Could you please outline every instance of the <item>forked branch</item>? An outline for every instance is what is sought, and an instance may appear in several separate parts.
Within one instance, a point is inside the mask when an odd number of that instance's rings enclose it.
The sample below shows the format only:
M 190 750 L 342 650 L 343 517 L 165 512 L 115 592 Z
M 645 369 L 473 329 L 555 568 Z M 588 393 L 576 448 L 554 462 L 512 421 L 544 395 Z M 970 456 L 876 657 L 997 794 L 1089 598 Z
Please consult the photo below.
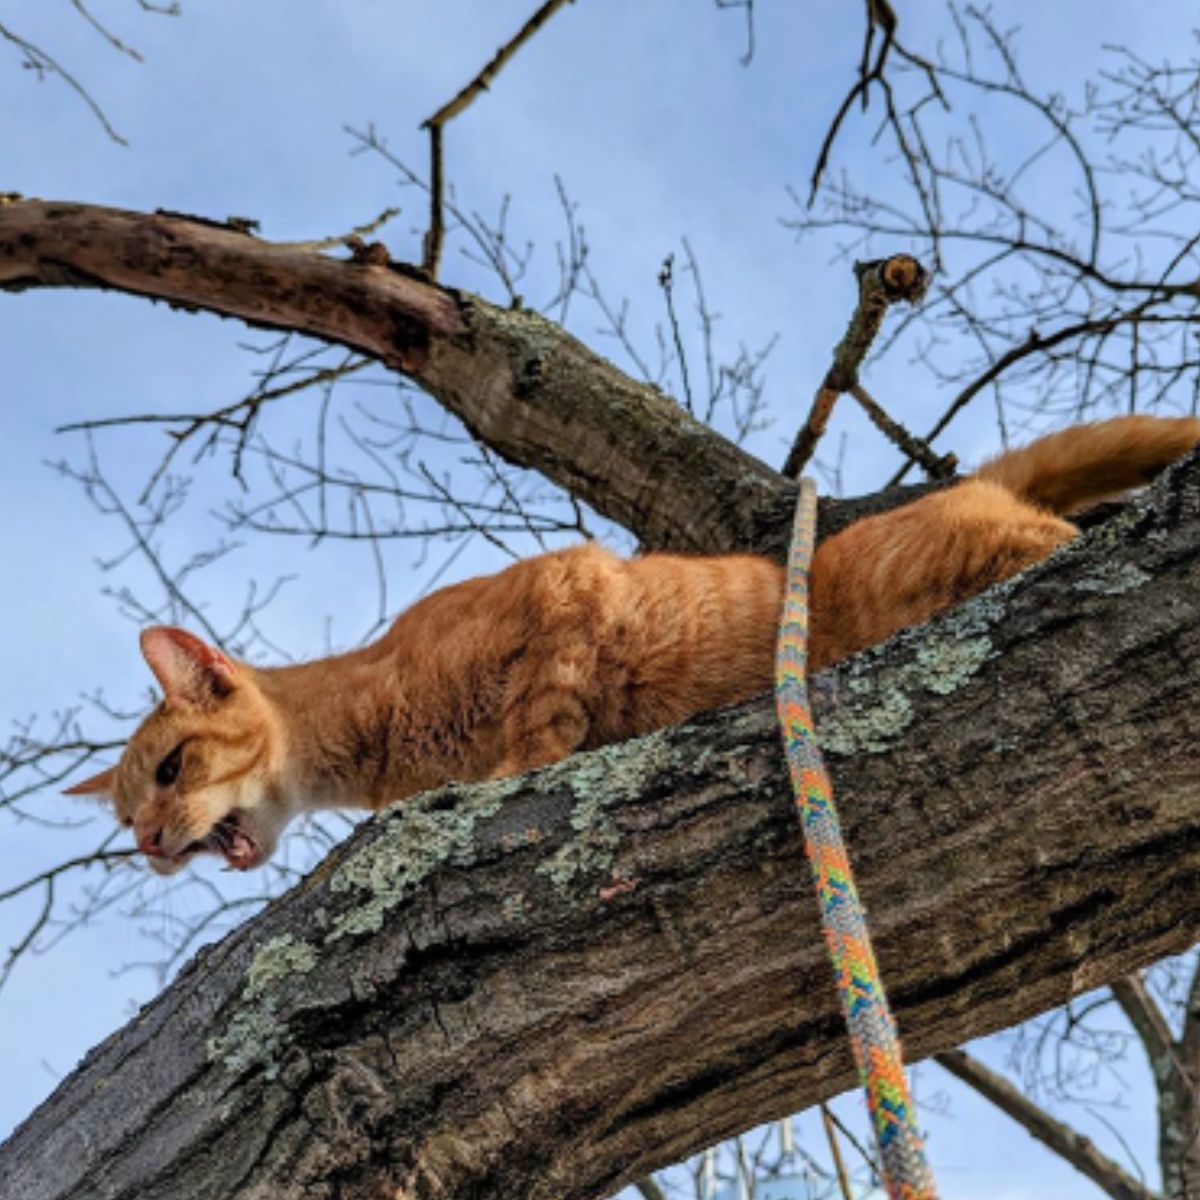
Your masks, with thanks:
M 495 78 L 521 47 L 533 37 L 553 16 L 557 11 L 575 0 L 546 0 L 514 36 L 502 46 L 480 72 L 449 101 L 423 123 L 430 136 L 430 221 L 423 246 L 423 268 L 435 280 L 439 271 L 445 232 L 444 202 L 445 178 L 443 151 L 443 132 L 446 124 L 466 109 L 483 92 L 489 89 Z
M 902 253 L 885 259 L 856 263 L 854 267 L 859 289 L 858 300 L 845 334 L 835 349 L 832 363 L 817 393 L 805 422 L 797 435 L 783 468 L 784 475 L 794 479 L 801 473 L 824 433 L 838 397 L 847 391 L 855 396 L 877 427 L 906 452 L 921 461 L 933 479 L 949 478 L 954 472 L 954 456 L 940 458 L 888 416 L 859 383 L 858 373 L 891 304 L 900 301 L 919 304 L 928 284 L 928 275 L 917 260 Z

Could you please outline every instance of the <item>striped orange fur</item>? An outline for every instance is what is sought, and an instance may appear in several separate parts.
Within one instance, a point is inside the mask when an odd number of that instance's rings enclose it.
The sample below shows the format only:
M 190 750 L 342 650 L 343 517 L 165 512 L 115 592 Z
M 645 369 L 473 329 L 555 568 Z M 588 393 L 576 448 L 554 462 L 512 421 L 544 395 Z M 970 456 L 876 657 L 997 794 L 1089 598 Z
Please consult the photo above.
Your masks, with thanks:
M 414 605 L 376 642 L 360 650 L 295 666 L 262 669 L 231 659 L 182 630 L 160 627 L 143 631 L 142 649 L 163 690 L 164 700 L 134 733 L 118 765 L 68 790 L 109 795 L 156 870 L 168 874 L 201 850 L 215 851 L 241 869 L 267 860 L 285 823 L 304 809 L 339 806 L 376 808 L 451 780 L 473 781 L 528 770 L 587 748 L 634 736 L 769 689 L 785 572 L 773 561 L 753 556 L 690 557 L 656 553 L 627 561 L 593 544 L 526 559 L 497 574 L 448 587 Z M 1145 482 L 1200 441 L 1200 420 L 1133 416 L 1072 428 L 1001 456 L 964 481 L 896 510 L 858 522 L 819 546 L 812 564 L 809 664 L 814 670 L 827 666 L 1038 562 L 1077 531 L 1064 517 L 1078 507 Z

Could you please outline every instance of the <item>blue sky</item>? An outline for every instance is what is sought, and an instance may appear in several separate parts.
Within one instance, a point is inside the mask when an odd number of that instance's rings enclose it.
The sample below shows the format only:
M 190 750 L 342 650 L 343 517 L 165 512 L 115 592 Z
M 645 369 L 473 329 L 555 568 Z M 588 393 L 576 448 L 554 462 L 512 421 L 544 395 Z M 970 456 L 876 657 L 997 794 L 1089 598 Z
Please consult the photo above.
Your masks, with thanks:
M 491 215 L 510 194 L 515 230 L 537 244 L 529 294 L 549 291 L 561 224 L 554 179 L 560 175 L 586 225 L 595 269 L 613 298 L 630 297 L 634 335 L 649 349 L 662 312 L 655 282 L 662 259 L 687 237 L 696 251 L 725 346 L 759 345 L 779 333 L 766 390 L 777 425 L 754 436 L 752 449 L 776 462 L 853 303 L 849 275 L 831 240 L 798 243 L 779 219 L 792 211 L 784 187 L 804 187 L 831 109 L 848 85 L 860 47 L 859 8 L 759 1 L 756 61 L 744 69 L 741 17 L 700 0 L 582 0 L 560 13 L 446 136 L 449 169 L 464 206 Z M 363 0 L 341 5 L 185 0 L 180 19 L 153 18 L 114 0 L 94 10 L 145 57 L 140 65 L 114 52 L 66 5 L 19 6 L 17 31 L 50 51 L 86 84 L 130 145 L 114 145 L 78 98 L 54 79 L 39 84 L 0 42 L 0 108 L 5 114 L 0 188 L 25 195 L 259 219 L 264 237 L 291 241 L 343 232 L 397 203 L 404 211 L 381 235 L 397 258 L 416 258 L 424 204 L 381 160 L 353 155 L 344 126 L 374 123 L 400 157 L 423 168 L 426 147 L 417 125 L 466 81 L 532 10 L 531 0 Z M 238 344 L 264 341 L 234 324 L 121 297 L 47 292 L 0 298 L 0 337 L 6 398 L 0 469 L 7 518 L 1 522 L 0 707 L 10 721 L 60 708 L 98 685 L 119 702 L 136 704 L 149 681 L 135 649 L 135 627 L 101 591 L 114 582 L 95 563 L 122 548 L 121 532 L 44 462 L 84 455 L 82 440 L 53 434 L 60 423 L 121 413 L 208 409 L 244 393 L 255 358 Z M 21 967 L 0 997 L 0 1059 L 6 1063 L 0 1132 L 22 1118 L 82 1054 L 156 989 L 153 972 L 127 968 L 148 958 L 171 916 L 124 919 L 114 912 Z M 249 579 L 296 574 L 270 614 L 272 639 L 296 656 L 358 639 L 375 615 L 371 564 L 358 549 L 321 550 L 278 539 L 234 553 L 207 575 L 202 592 L 216 617 L 233 612 Z M 1095 1190 L 931 1066 L 922 1071 L 922 1090 L 946 1093 L 948 1115 L 930 1114 L 934 1152 L 947 1194 L 978 1198 L 1091 1197 Z M 1102 42 L 1129 42 L 1154 57 L 1187 37 L 1188 5 L 1160 0 L 1153 23 L 1121 3 L 996 6 L 1003 25 L 1022 21 L 1025 65 L 1070 90 L 1098 60 Z M 77 832 L 6 823 L 0 855 L 0 889 L 30 869 L 95 843 L 105 818 L 51 793 L 36 800 L 36 816 L 92 822 Z M 234 494 L 222 463 L 200 464 L 196 501 L 170 528 L 163 553 L 177 561 L 215 537 L 208 509 Z M 121 433 L 97 442 L 110 477 L 133 497 L 155 459 L 162 435 Z M 924 428 L 945 402 L 945 392 L 898 358 L 882 394 L 911 425 Z M 893 456 L 849 413 L 834 428 L 849 435 L 845 482 L 852 493 L 877 485 Z M 428 561 L 403 544 L 388 549 L 389 601 L 400 608 L 455 548 L 440 545 Z M 1152 1170 L 1153 1124 L 1141 1090 L 1125 1112 L 1107 1113 Z M 875 118 L 851 120 L 834 165 L 887 173 L 868 145 Z M 989 410 L 958 425 L 952 447 L 971 462 L 995 444 Z M 941 8 L 902 11 L 909 44 L 928 48 L 944 25 Z M 498 295 L 489 276 L 452 248 L 442 272 L 446 281 Z M 577 304 L 571 328 L 626 366 L 595 310 Z M 449 565 L 445 579 L 489 570 L 504 560 L 491 548 L 473 543 Z M 313 399 L 300 399 L 273 427 L 281 439 L 307 437 Z M 0 906 L 0 945 L 19 937 L 30 912 Z M 1071 1117 L 1116 1154 L 1102 1126 L 1076 1107 Z M 134 565 L 117 580 L 146 586 Z M 861 1125 L 857 1097 L 841 1107 Z

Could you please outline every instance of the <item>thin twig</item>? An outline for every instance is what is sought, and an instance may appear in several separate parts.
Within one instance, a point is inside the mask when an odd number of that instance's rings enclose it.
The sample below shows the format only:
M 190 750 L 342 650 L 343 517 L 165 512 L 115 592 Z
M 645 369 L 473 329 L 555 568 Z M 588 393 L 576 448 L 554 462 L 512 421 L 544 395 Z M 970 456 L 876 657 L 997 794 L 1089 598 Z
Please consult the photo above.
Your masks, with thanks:
M 210 430 L 210 437 L 204 448 L 211 446 L 219 432 L 231 430 L 237 434 L 233 449 L 233 476 L 243 482 L 242 463 L 257 418 L 264 405 L 315 386 L 331 384 L 374 364 L 374 359 L 348 357 L 344 362 L 334 367 L 321 369 L 299 380 L 273 388 L 261 390 L 212 412 L 197 414 L 136 414 L 74 422 L 56 428 L 55 432 L 62 433 L 138 424 L 162 424 L 172 443 L 150 476 L 139 498 L 139 502 L 145 503 L 183 446 L 205 429 Z
M 438 278 L 445 230 L 443 206 L 444 186 L 444 172 L 442 124 L 429 124 L 431 161 L 430 174 L 430 224 L 423 240 L 423 266 L 433 280 Z
M 0 23 L 0 39 L 6 40 L 18 47 L 25 54 L 27 64 L 40 75 L 56 73 L 86 103 L 111 139 L 122 146 L 127 146 L 128 142 L 114 128 L 99 105 L 77 78 L 64 68 L 60 63 L 44 50 L 23 38 Z
M 988 368 L 955 396 L 923 440 L 925 445 L 930 445 L 979 392 L 995 381 L 1013 365 L 1033 355 L 1040 355 L 1060 344 L 1090 334 L 1095 335 L 1110 332 L 1123 323 L 1139 319 L 1145 306 L 1145 302 L 1131 312 L 1122 313 L 1114 317 L 1091 319 L 1069 325 L 1044 336 L 1034 329 L 1023 343 L 1013 347 L 991 363 Z M 887 487 L 895 486 L 902 482 L 912 464 L 910 458 L 887 483 Z
M 387 207 L 371 221 L 355 227 L 347 233 L 314 240 L 274 243 L 279 247 L 295 249 L 319 251 L 350 244 L 354 241 L 375 232 L 400 213 L 400 209 L 395 207 Z
M 667 255 L 660 270 L 658 281 L 664 295 L 677 359 L 679 364 L 686 411 L 694 415 L 695 411 L 685 348 L 684 348 L 677 314 L 675 309 L 673 293 L 674 281 L 673 273 L 674 253 Z
M 939 457 L 925 442 L 909 433 L 903 426 L 893 420 L 871 396 L 861 384 L 856 383 L 848 391 L 856 399 L 872 421 L 891 441 L 907 454 L 910 460 L 919 462 L 931 479 L 944 480 L 954 477 L 957 466 L 957 457 L 952 453 Z
M 810 180 L 808 207 L 814 202 L 828 166 L 834 144 L 844 121 L 857 100 L 861 101 L 862 112 L 868 111 L 871 85 L 877 82 L 884 95 L 888 122 L 900 133 L 892 100 L 891 87 L 884 73 L 890 55 L 893 50 L 909 64 L 920 69 L 928 79 L 931 95 L 948 107 L 937 77 L 937 68 L 929 61 L 902 46 L 896 39 L 898 17 L 889 0 L 866 0 L 866 25 L 857 79 L 840 104 L 825 134 Z M 882 39 L 872 65 L 872 53 L 877 29 L 882 32 Z
M 854 1200 L 850 1179 L 841 1151 L 837 1136 L 837 1131 L 833 1123 L 827 1103 L 821 1103 L 820 1108 L 824 1130 L 834 1164 L 840 1190 L 844 1200 Z
M 878 332 L 888 308 L 896 300 L 918 303 L 928 286 L 928 274 L 917 260 L 903 253 L 886 259 L 854 264 L 859 286 L 859 299 L 845 334 L 835 349 L 832 363 L 818 391 L 807 419 L 797 436 L 782 471 L 790 478 L 796 478 L 810 458 L 824 432 L 838 396 L 856 385 L 861 364 Z
M 484 91 L 488 90 L 497 75 L 521 47 L 560 9 L 575 0 L 547 0 L 525 23 L 515 36 L 502 46 L 478 74 L 450 100 L 421 125 L 430 132 L 431 167 L 430 172 L 430 224 L 424 240 L 423 266 L 432 278 L 437 278 L 444 236 L 443 202 L 444 198 L 443 126 L 463 111 Z
M 749 66 L 753 60 L 755 49 L 755 19 L 754 6 L 755 0 L 715 0 L 716 6 L 720 9 L 741 9 L 745 11 L 746 29 L 746 48 L 740 59 L 742 66 Z

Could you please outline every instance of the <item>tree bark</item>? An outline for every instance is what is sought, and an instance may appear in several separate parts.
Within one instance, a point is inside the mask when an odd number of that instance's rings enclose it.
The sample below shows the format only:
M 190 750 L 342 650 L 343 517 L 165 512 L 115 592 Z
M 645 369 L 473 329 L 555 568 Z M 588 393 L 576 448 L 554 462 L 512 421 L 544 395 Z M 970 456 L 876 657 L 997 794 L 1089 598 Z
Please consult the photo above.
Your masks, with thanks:
M 510 461 L 539 470 L 655 547 L 716 551 L 759 544 L 765 519 L 776 532 L 786 525 L 790 489 L 776 472 L 702 425 L 654 387 L 634 382 L 553 323 L 530 311 L 499 308 L 474 295 L 434 284 L 415 268 L 336 259 L 307 249 L 275 245 L 219 224 L 169 213 L 144 214 L 79 204 L 21 201 L 0 204 L 0 289 L 58 286 L 109 288 L 239 318 L 252 324 L 293 331 L 353 348 L 410 377 L 461 419 L 474 434 Z
M 794 487 L 788 480 L 696 420 L 656 388 L 633 381 L 551 322 L 530 311 L 499 308 L 477 296 L 430 282 L 417 267 L 338 259 L 303 248 L 273 244 L 230 227 L 177 213 L 145 214 L 82 204 L 4 199 L 0 194 L 0 291 L 63 286 L 116 290 L 333 342 L 364 353 L 413 380 L 464 422 L 473 434 L 508 461 L 538 470 L 635 534 L 646 548 L 711 553 L 748 550 L 784 557 L 794 502 Z M 927 489 L 895 488 L 874 498 L 821 502 L 821 535 L 826 536 L 868 512 L 889 508 Z
M 512 1197 L 595 1198 L 741 1128 L 798 1109 L 851 1086 L 853 1072 L 817 921 L 769 701 L 765 698 L 517 779 L 427 794 L 373 820 L 292 893 L 197 959 L 170 989 L 94 1053 L 0 1150 L 6 1200 L 88 1198 Z M 1200 897 L 1200 804 L 1193 725 L 1200 685 L 1200 465 L 1190 461 L 1130 509 L 1033 570 L 818 680 L 818 719 L 886 979 L 910 1056 L 917 1059 L 1025 1018 L 1196 941 Z

